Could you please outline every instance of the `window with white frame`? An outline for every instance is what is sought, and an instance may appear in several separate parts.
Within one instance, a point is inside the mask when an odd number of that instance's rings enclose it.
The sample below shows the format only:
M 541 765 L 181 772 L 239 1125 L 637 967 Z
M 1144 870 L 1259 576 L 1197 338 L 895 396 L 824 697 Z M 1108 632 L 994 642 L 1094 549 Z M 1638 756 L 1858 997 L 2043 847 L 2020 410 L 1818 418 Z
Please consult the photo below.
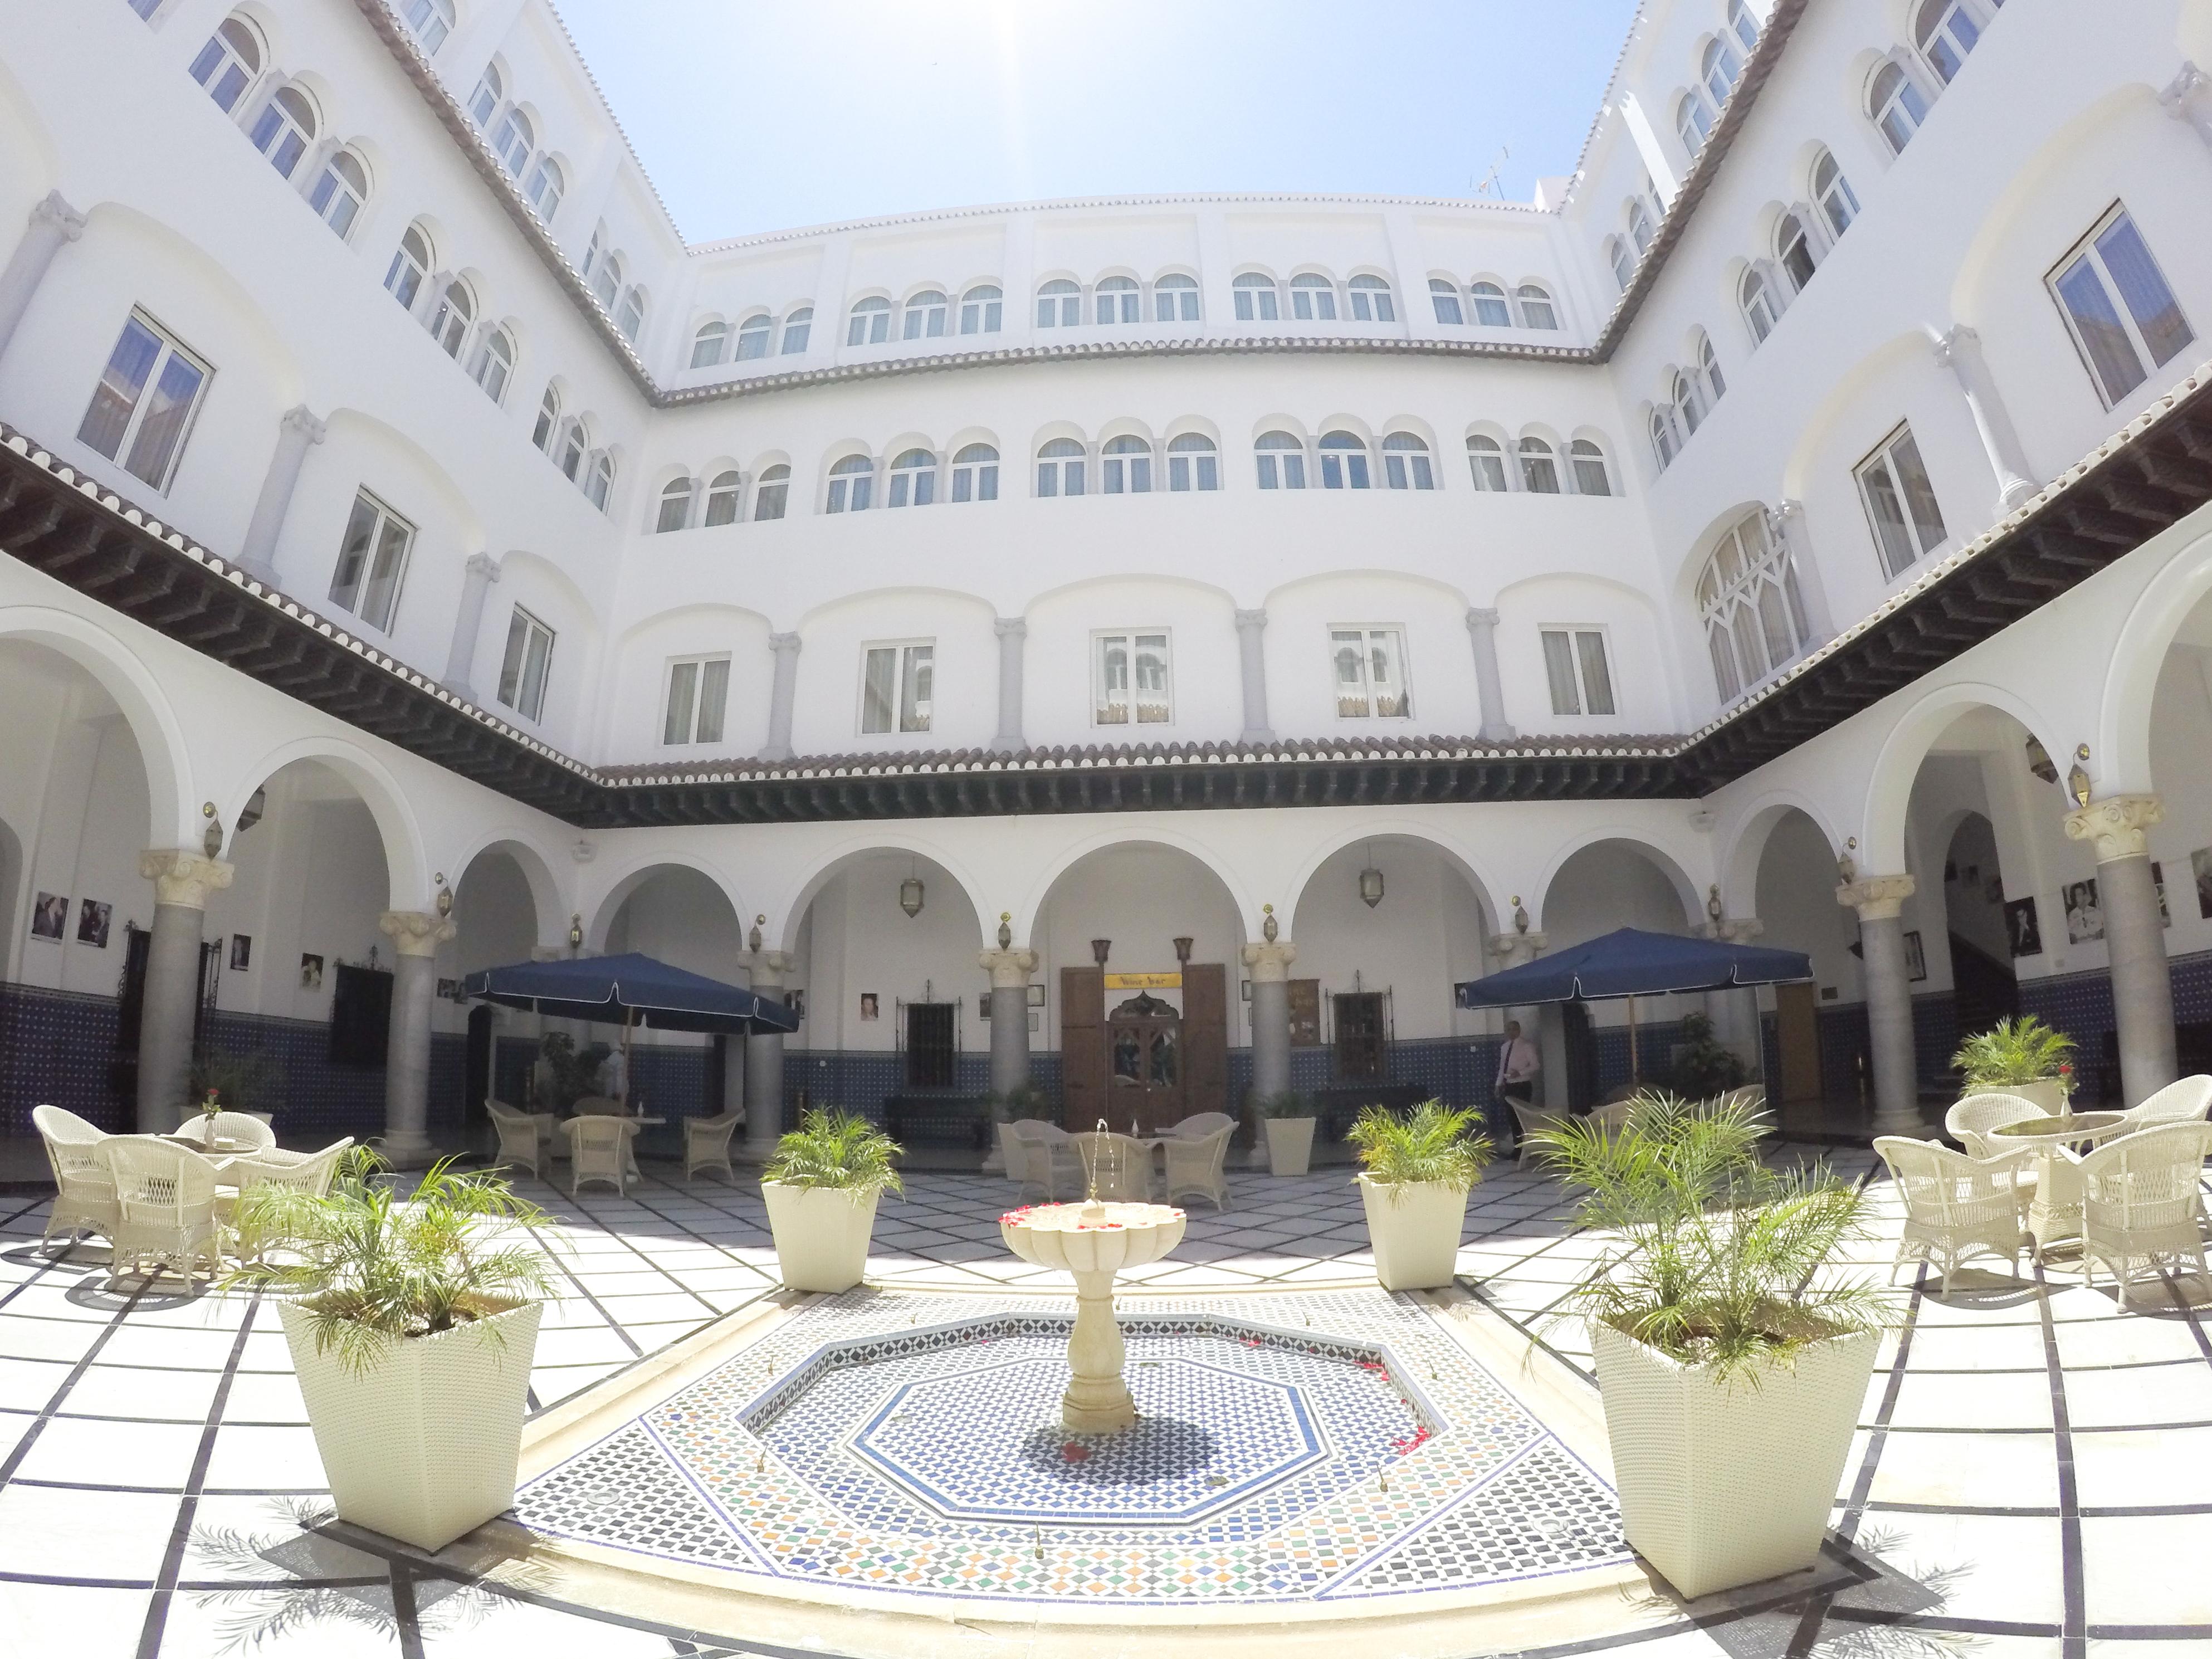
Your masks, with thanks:
M 892 507 L 930 505 L 935 501 L 937 477 L 936 457 L 932 452 L 916 447 L 900 452 L 891 461 L 887 480 L 886 507 Z
M 1219 487 L 1218 453 L 1213 441 L 1201 434 L 1182 434 L 1170 440 L 1167 446 L 1168 488 L 1171 492 L 1217 490 Z
M 849 313 L 847 342 L 848 347 L 884 343 L 888 340 L 891 312 L 890 301 L 879 296 L 872 296 L 857 301 Z
M 1893 153 L 1900 155 L 1928 116 L 1927 101 L 1917 86 L 1896 63 L 1886 63 L 1876 70 L 1869 82 L 1867 103 L 1868 112 Z
M 1395 321 L 1395 305 L 1389 284 L 1384 278 L 1370 275 L 1352 276 L 1347 287 L 1347 300 L 1352 321 L 1390 323 Z
M 542 222 L 550 223 L 557 211 L 565 190 L 565 178 L 558 163 L 550 155 L 540 158 L 532 171 L 524 191 L 525 196 Z
M 1467 437 L 1466 445 L 1474 484 L 1478 490 L 1504 494 L 1510 488 L 1504 450 L 1497 439 L 1476 433 Z
M 1401 430 L 1386 434 L 1381 444 L 1384 483 L 1392 489 L 1433 490 L 1436 481 L 1428 446 L 1419 435 Z
M 655 523 L 655 533 L 671 533 L 688 528 L 694 495 L 694 482 L 687 476 L 680 476 L 666 483 L 660 495 Z
M 720 365 L 724 360 L 727 349 L 730 331 L 726 321 L 711 320 L 699 326 L 695 334 L 690 366 L 694 369 Z
M 487 66 L 471 95 L 467 107 L 471 120 L 479 130 L 487 130 L 504 98 L 503 79 L 495 64 Z
M 864 735 L 925 732 L 932 729 L 934 641 L 871 644 L 863 648 L 860 730 Z
M 2045 277 L 2085 364 L 2107 408 L 2114 405 L 2193 340 L 2193 332 L 2142 235 L 2124 208 L 2117 204 Z
M 1987 26 L 1986 13 L 1968 0 L 1923 0 L 1917 11 L 1914 32 L 1916 44 L 1940 78 L 1947 83 L 1955 78 Z
M 781 520 L 786 514 L 791 469 L 786 464 L 776 464 L 762 470 L 755 496 L 754 522 Z
M 600 451 L 592 459 L 584 488 L 586 497 L 599 511 L 605 512 L 610 507 L 615 477 L 615 465 L 611 455 Z
M 159 491 L 167 491 L 211 374 L 210 367 L 144 313 L 134 310 L 127 319 L 97 384 L 78 430 L 79 441 Z
M 981 284 L 969 289 L 962 297 L 960 313 L 960 332 L 963 335 L 1000 332 L 1002 327 L 1003 291 L 995 284 Z
M 1739 296 L 1742 313 L 1756 343 L 1763 343 L 1771 332 L 1778 315 L 1773 296 L 1763 275 L 1756 266 L 1747 268 L 1740 283 Z
M 831 467 L 825 509 L 830 514 L 866 511 L 872 505 L 873 465 L 867 455 L 851 455 L 838 461 Z
M 1200 299 L 1199 285 L 1194 277 L 1180 273 L 1172 273 L 1158 277 L 1154 284 L 1155 320 L 1166 323 L 1199 321 L 1200 318 Z
M 735 470 L 726 470 L 715 475 L 708 484 L 702 524 L 703 527 L 715 527 L 737 523 L 742 515 L 744 478 L 742 473 Z
M 1470 285 L 1468 292 L 1474 322 L 1480 326 L 1507 327 L 1511 325 L 1512 319 L 1504 290 L 1499 284 L 1487 281 L 1478 281 Z
M 1317 447 L 1322 487 L 1327 489 L 1367 489 L 1371 484 L 1369 448 L 1364 439 L 1351 432 L 1337 428 L 1322 435 Z
M 1108 441 L 1101 448 L 1102 494 L 1149 493 L 1152 487 L 1152 454 L 1151 444 L 1141 436 L 1125 434 Z
M 1741 72 L 1742 59 L 1728 36 L 1723 35 L 1708 42 L 1701 58 L 1700 76 L 1705 90 L 1717 109 L 1725 105 Z
M 643 288 L 633 286 L 624 293 L 617 313 L 617 325 L 625 338 L 635 343 L 643 329 L 647 305 L 647 297 Z
M 1648 251 L 1653 237 L 1653 229 L 1650 216 L 1641 201 L 1632 199 L 1625 208 L 1626 228 L 1638 256 Z
M 1081 318 L 1081 292 L 1079 285 L 1072 280 L 1062 278 L 1046 282 L 1038 289 L 1036 304 L 1036 325 L 1041 328 L 1079 326 Z
M 1784 215 L 1776 229 L 1776 256 L 1778 263 L 1800 292 L 1808 284 L 1817 267 L 1808 232 L 1795 213 Z
M 1337 717 L 1341 720 L 1402 719 L 1411 718 L 1401 630 L 1397 628 L 1333 627 L 1330 634 L 1332 672 Z
M 1335 320 L 1337 316 L 1335 286 L 1328 277 L 1314 273 L 1302 273 L 1291 277 L 1291 297 L 1293 318 L 1301 320 Z
M 1037 497 L 1079 496 L 1085 493 L 1085 450 L 1078 441 L 1064 438 L 1048 441 L 1037 451 L 1036 489 Z
M 932 289 L 915 294 L 907 301 L 902 319 L 902 340 L 942 337 L 946 332 L 948 299 L 942 291 Z
M 810 337 L 812 307 L 800 307 L 787 316 L 783 327 L 781 355 L 796 355 L 807 350 Z
M 952 502 L 989 501 L 999 498 L 1000 453 L 990 444 L 977 442 L 963 447 L 953 457 L 951 499 Z
M 1431 278 L 1429 287 L 1436 323 L 1440 325 L 1455 326 L 1463 325 L 1463 319 L 1459 293 L 1455 283 L 1442 278 Z
M 1522 438 L 1518 447 L 1522 485 L 1524 491 L 1530 493 L 1557 494 L 1561 492 L 1553 448 L 1547 440 L 1538 435 L 1531 434 Z
M 1899 425 L 1854 471 L 1887 575 L 1893 579 L 1944 542 L 1948 534 L 1931 483 L 1909 425 Z
M 497 700 L 523 718 L 534 722 L 541 719 L 556 635 L 548 626 L 518 604 L 514 609 L 498 684 Z
M 595 226 L 584 253 L 579 268 L 582 275 L 588 279 L 595 276 L 606 250 L 608 237 L 607 226 L 602 222 Z
M 1095 289 L 1095 314 L 1097 322 L 1102 325 L 1133 325 L 1140 321 L 1141 295 L 1139 286 L 1134 280 L 1125 276 L 1115 276 L 1100 280 Z
M 441 349 L 457 360 L 476 317 L 476 301 L 465 283 L 457 277 L 446 287 L 433 311 L 428 331 Z
M 1737 37 L 1745 51 L 1748 51 L 1757 45 L 1760 32 L 1759 21 L 1752 14 L 1745 0 L 1730 0 L 1727 15 L 1729 28 Z
M 556 388 L 550 386 L 542 399 L 533 429 L 532 441 L 533 446 L 550 459 L 554 453 L 554 447 L 561 427 L 562 403 Z
M 1708 408 L 1717 403 L 1726 392 L 1726 382 L 1710 338 L 1699 336 L 1698 363 L 1704 381 Z
M 166 0 L 126 0 L 131 9 L 143 20 L 150 22 Z
M 359 157 L 349 150 L 336 151 L 326 162 L 310 194 L 310 206 L 342 240 L 347 238 L 366 200 L 369 187 L 366 168 Z
M 734 357 L 740 362 L 763 359 L 769 353 L 773 328 L 771 318 L 766 312 L 760 312 L 745 318 L 739 325 Z
M 1554 716 L 1613 716 L 1616 711 L 1613 682 L 1609 665 L 1606 633 L 1601 628 L 1560 627 L 1539 629 Z
M 1671 388 L 1671 405 L 1674 419 L 1682 438 L 1693 434 L 1702 422 L 1704 412 L 1693 378 L 1688 372 L 1678 371 L 1674 377 Z
M 1522 284 L 1515 290 L 1522 326 L 1529 329 L 1557 331 L 1559 325 L 1555 307 L 1548 292 L 1539 284 Z
M 1609 475 L 1603 452 L 1594 441 L 1577 438 L 1569 444 L 1569 457 L 1571 464 L 1577 494 L 1591 496 L 1604 496 L 1612 495 Z
M 1771 532 L 1765 512 L 1755 510 L 1723 534 L 1701 574 L 1696 590 L 1721 701 L 1729 703 L 1794 660 L 1810 642 L 1811 632 L 1795 567 L 1785 544 Z
M 1698 155 L 1711 131 L 1712 118 L 1710 108 L 1696 92 L 1686 92 L 1678 101 L 1675 112 L 1675 128 L 1686 154 L 1693 159 Z
M 511 177 L 520 179 L 535 145 L 534 130 L 526 112 L 518 106 L 508 110 L 499 123 L 491 138 L 492 149 Z
M 1235 314 L 1238 320 L 1278 320 L 1279 317 L 1278 291 L 1273 278 L 1260 273 L 1245 273 L 1236 277 L 1232 285 Z
M 1626 242 L 1620 236 L 1607 236 L 1605 245 L 1606 257 L 1620 286 L 1624 291 L 1629 286 L 1634 273 L 1635 259 Z
M 1647 422 L 1647 429 L 1656 466 L 1662 472 L 1669 466 L 1677 452 L 1679 441 L 1676 421 L 1666 408 L 1654 406 L 1650 411 Z
M 557 447 L 557 465 L 564 477 L 580 486 L 590 442 L 588 428 L 581 418 L 574 418 L 565 422 Z
M 1305 448 L 1303 441 L 1294 434 L 1279 430 L 1262 434 L 1255 443 L 1258 484 L 1261 489 L 1304 489 L 1306 486 Z
M 661 741 L 664 746 L 720 744 L 723 739 L 731 659 L 726 654 L 675 659 L 670 663 L 666 684 Z
M 1170 638 L 1167 631 L 1098 634 L 1093 636 L 1094 724 L 1104 726 L 1171 722 Z
M 1856 196 L 1832 154 L 1823 149 L 1817 156 L 1810 176 L 1814 196 L 1832 236 L 1839 239 L 1861 212 Z
M 294 87 L 280 88 L 255 121 L 250 137 L 255 149 L 266 156 L 280 175 L 289 179 L 316 136 L 319 125 L 313 106 L 304 93 Z
M 512 337 L 504 326 L 489 331 L 477 351 L 471 372 L 473 379 L 495 404 L 502 403 L 514 368 L 515 349 Z
M 415 535 L 415 528 L 367 490 L 359 491 L 350 513 L 329 590 L 329 603 L 355 616 L 367 626 L 388 635 L 392 629 Z
M 195 58 L 189 70 L 191 78 L 205 88 L 216 105 L 226 112 L 234 112 L 245 91 L 260 73 L 264 58 L 261 43 L 251 26 L 238 17 L 224 19 Z
M 410 30 L 416 36 L 424 56 L 433 55 L 450 35 L 455 21 L 453 0 L 405 0 L 401 15 Z
M 592 279 L 592 294 L 603 308 L 611 313 L 615 307 L 623 277 L 623 264 L 619 254 L 609 254 L 600 264 Z

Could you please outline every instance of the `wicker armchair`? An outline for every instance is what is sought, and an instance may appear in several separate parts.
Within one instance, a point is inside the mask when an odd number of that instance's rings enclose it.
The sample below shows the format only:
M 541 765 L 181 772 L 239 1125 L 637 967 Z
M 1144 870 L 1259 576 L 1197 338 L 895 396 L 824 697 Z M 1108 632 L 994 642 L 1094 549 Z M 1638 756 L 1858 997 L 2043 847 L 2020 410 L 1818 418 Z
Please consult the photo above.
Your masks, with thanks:
M 2034 1192 L 2031 1167 L 2035 1150 L 2025 1147 L 1994 1159 L 1974 1159 L 1935 1142 L 1886 1135 L 1875 1139 L 1874 1148 L 1889 1166 L 1907 1213 L 1890 1279 L 1907 1260 L 1927 1260 L 1942 1273 L 1945 1298 L 1957 1264 L 1971 1255 L 1990 1254 L 2008 1257 L 2018 1276 L 2021 1251 L 2037 1249 L 2028 1225 L 2028 1210 Z
M 267 1151 L 276 1146 L 276 1137 L 268 1121 L 259 1115 L 224 1110 L 216 1113 L 211 1119 L 196 1112 L 186 1117 L 176 1133 L 179 1137 L 191 1139 L 212 1152 L 252 1154 Z
M 1988 1138 L 1996 1128 L 2048 1115 L 2039 1105 L 2022 1097 L 2000 1091 L 1985 1091 L 1964 1096 L 1946 1113 L 1945 1127 L 1948 1133 L 1960 1142 L 1970 1157 L 1985 1159 L 2012 1149 Z
M 1016 1121 L 1006 1120 L 997 1122 L 994 1127 L 1003 1174 L 1018 1187 L 1026 1183 L 1029 1159 L 1027 1149 L 1016 1132 Z
M 571 1197 L 575 1197 L 586 1181 L 611 1184 L 625 1197 L 632 1168 L 629 1143 L 640 1127 L 629 1119 L 593 1113 L 570 1118 L 563 1126 L 569 1142 L 572 1165 Z
M 1230 1140 L 1234 1130 L 1233 1121 L 1228 1122 L 1201 1137 L 1171 1133 L 1163 1143 L 1165 1163 L 1164 1202 L 1173 1203 L 1178 1195 L 1188 1194 L 1210 1197 L 1218 1210 L 1228 1208 L 1230 1194 L 1224 1169 Z
M 550 1114 L 526 1114 L 488 1096 L 486 1108 L 499 1139 L 499 1159 L 501 1164 L 526 1167 L 533 1176 L 544 1179 L 544 1165 L 550 1162 L 554 1120 Z
M 208 1261 L 210 1279 L 221 1272 L 221 1229 L 216 1211 L 217 1165 L 206 1158 L 156 1136 L 110 1136 L 100 1147 L 112 1173 L 119 1210 L 113 1241 L 114 1272 L 143 1269 L 149 1263 L 170 1268 L 190 1282 L 201 1259 Z
M 237 1200 L 255 1189 L 276 1187 L 318 1198 L 328 1194 L 340 1157 L 355 1143 L 349 1136 L 313 1153 L 275 1150 L 234 1158 L 218 1173 L 217 1219 L 230 1226 L 236 1213 Z M 276 1236 L 241 1233 L 234 1229 L 234 1249 L 242 1258 L 261 1260 L 270 1245 L 283 1242 Z
M 1094 1189 L 1101 1200 L 1144 1202 L 1150 1198 L 1152 1158 L 1150 1146 L 1141 1139 L 1109 1132 L 1091 1132 L 1070 1136 L 1083 1165 L 1086 1193 Z
M 1041 1187 L 1047 1200 L 1057 1200 L 1064 1190 L 1073 1195 L 1082 1195 L 1087 1186 L 1087 1174 L 1073 1136 L 1058 1126 L 1039 1120 L 1020 1120 L 1010 1126 L 1023 1159 L 1022 1185 Z
M 1507 1097 L 1506 1103 L 1511 1109 L 1516 1127 L 1516 1166 L 1527 1158 L 1532 1135 L 1564 1127 L 1571 1121 L 1566 1115 L 1556 1113 Z
M 2183 1121 L 2122 1135 L 2082 1157 L 2062 1147 L 2060 1154 L 2077 1163 L 2083 1193 L 2082 1238 L 2085 1282 L 2094 1282 L 2094 1264 L 2103 1261 L 2118 1280 L 2120 1305 L 2125 1308 L 2136 1263 L 2154 1275 L 2160 1262 L 2191 1266 L 2199 1277 L 2212 1278 L 2205 1255 L 2201 1182 L 2205 1158 L 2212 1153 L 2212 1124 Z
M 699 1170 L 720 1168 L 731 1185 L 735 1186 L 735 1173 L 729 1152 L 735 1129 L 744 1119 L 741 1114 L 732 1111 L 712 1116 L 687 1118 L 684 1121 L 685 1178 L 688 1183 Z
M 594 1096 L 581 1096 L 575 1100 L 573 1106 L 573 1113 L 579 1115 L 624 1115 L 624 1107 L 621 1102 L 611 1097 Z
M 2128 1121 L 2124 1133 L 2133 1133 L 2168 1124 L 2204 1121 L 2212 1107 L 2212 1076 L 2199 1075 L 2185 1078 L 2158 1091 L 2124 1115 Z
M 1167 1136 L 1175 1139 L 1203 1139 L 1224 1128 L 1234 1130 L 1237 1121 L 1229 1114 L 1219 1112 L 1206 1112 L 1191 1115 L 1177 1121 L 1165 1132 Z
M 65 1233 L 71 1246 L 87 1231 L 112 1243 L 119 1217 L 112 1172 L 100 1148 L 110 1137 L 78 1115 L 48 1103 L 33 1108 L 33 1122 L 43 1140 L 58 1189 L 44 1232 L 46 1239 Z

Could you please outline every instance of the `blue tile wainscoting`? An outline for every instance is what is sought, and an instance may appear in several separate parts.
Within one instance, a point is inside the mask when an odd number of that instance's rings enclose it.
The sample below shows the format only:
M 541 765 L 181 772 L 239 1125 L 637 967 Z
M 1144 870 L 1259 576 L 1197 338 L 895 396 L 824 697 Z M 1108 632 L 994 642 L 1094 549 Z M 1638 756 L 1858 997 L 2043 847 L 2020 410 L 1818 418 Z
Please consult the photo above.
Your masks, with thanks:
M 25 1138 L 34 1133 L 31 1115 L 36 1105 L 49 1103 L 76 1114 L 111 1133 L 132 1128 L 133 1101 L 111 1086 L 108 1066 L 115 1047 L 119 1004 L 113 996 L 68 993 L 12 983 L 0 984 L 0 1133 Z

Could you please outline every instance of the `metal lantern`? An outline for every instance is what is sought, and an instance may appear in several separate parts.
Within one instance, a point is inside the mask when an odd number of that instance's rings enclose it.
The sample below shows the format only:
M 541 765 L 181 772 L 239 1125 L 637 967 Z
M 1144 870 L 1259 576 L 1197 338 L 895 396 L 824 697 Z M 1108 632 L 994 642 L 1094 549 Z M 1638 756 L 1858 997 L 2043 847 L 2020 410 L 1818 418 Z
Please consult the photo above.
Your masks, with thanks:
M 264 787 L 257 788 L 240 813 L 235 826 L 235 832 L 241 833 L 254 827 L 264 815 L 267 803 L 266 791 Z
M 1717 884 L 1710 886 L 1705 908 L 1711 921 L 1717 925 L 1723 919 L 1723 907 Z
M 1012 934 L 1010 924 L 1011 917 L 1010 913 L 1002 912 L 997 933 L 997 939 L 1000 949 L 1003 951 L 1011 949 L 1012 942 Z
M 765 920 L 764 915 L 758 915 L 748 935 L 748 948 L 756 956 L 761 951 L 763 939 L 762 927 Z
M 224 833 L 217 815 L 215 804 L 211 801 L 204 804 L 203 811 L 208 821 L 203 839 L 203 846 L 206 855 L 210 860 L 217 857 L 223 845 Z
M 454 907 L 454 895 L 444 874 L 441 872 L 434 878 L 439 884 L 435 900 L 436 912 L 441 919 L 450 918 Z
M 1110 939 L 1092 939 L 1091 944 L 1096 963 L 1103 969 L 1107 963 L 1110 950 Z
M 924 884 L 918 876 L 911 875 L 900 884 L 898 901 L 900 907 L 909 918 L 915 917 L 924 908 L 925 896 Z
M 571 926 L 568 931 L 568 940 L 572 952 L 580 950 L 584 939 L 584 935 L 580 922 L 580 914 L 572 914 Z
M 2078 808 L 2089 805 L 2092 793 L 2092 780 L 2081 763 L 2088 759 L 2090 751 L 2087 744 L 2078 745 L 2075 753 L 2075 763 L 2070 768 L 2067 781 L 2068 794 Z
M 1263 920 L 1261 930 L 1264 939 L 1271 944 L 1279 938 L 1279 925 L 1274 914 L 1274 908 L 1272 903 L 1263 904 Z
M 1383 873 L 1378 868 L 1370 865 L 1358 873 L 1358 895 L 1364 903 L 1371 909 L 1379 905 L 1384 896 L 1385 884 Z
M 1513 921 L 1516 933 L 1525 935 L 1529 931 L 1530 920 L 1524 908 L 1520 896 L 1515 895 L 1512 901 L 1514 906 Z
M 1177 962 L 1186 968 L 1189 963 L 1194 943 L 1193 936 L 1176 936 L 1172 941 Z

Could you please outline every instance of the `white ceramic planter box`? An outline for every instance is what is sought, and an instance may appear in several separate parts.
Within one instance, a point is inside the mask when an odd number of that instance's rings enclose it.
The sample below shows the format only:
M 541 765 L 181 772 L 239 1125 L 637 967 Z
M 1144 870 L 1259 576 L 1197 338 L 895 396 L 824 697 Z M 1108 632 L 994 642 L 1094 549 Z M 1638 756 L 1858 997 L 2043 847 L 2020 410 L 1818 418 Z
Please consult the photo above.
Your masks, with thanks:
M 279 1312 L 338 1518 L 434 1552 L 513 1506 L 520 1436 L 542 1304 L 534 1302 L 444 1333 L 394 1342 L 366 1374 L 346 1370 L 335 1350 L 318 1354 L 309 1316 L 295 1303 L 280 1303 Z
M 762 1185 L 784 1285 L 798 1291 L 834 1292 L 851 1288 L 862 1281 L 879 1194 L 876 1190 L 799 1187 L 764 1180 Z
M 1304 1176 L 1309 1172 L 1316 1120 L 1310 1117 L 1262 1119 L 1271 1175 L 1277 1176 Z
M 1384 1289 L 1392 1291 L 1438 1288 L 1452 1283 L 1470 1188 L 1442 1182 L 1380 1184 L 1364 1173 L 1358 1176 L 1379 1281 Z
M 1758 1385 L 1717 1382 L 1709 1370 L 1683 1364 L 1602 1322 L 1592 1322 L 1593 1346 L 1627 1542 L 1686 1600 L 1811 1567 L 1817 1559 L 1869 1382 L 1880 1338 L 1873 1332 L 1818 1343 L 1762 1376 Z
M 2063 1115 L 2066 1109 L 2066 1097 L 2058 1079 L 2050 1079 L 2024 1084 L 1996 1085 L 1969 1089 L 1965 1092 L 1968 1095 L 1996 1092 L 2014 1095 L 2040 1107 L 2049 1115 Z

